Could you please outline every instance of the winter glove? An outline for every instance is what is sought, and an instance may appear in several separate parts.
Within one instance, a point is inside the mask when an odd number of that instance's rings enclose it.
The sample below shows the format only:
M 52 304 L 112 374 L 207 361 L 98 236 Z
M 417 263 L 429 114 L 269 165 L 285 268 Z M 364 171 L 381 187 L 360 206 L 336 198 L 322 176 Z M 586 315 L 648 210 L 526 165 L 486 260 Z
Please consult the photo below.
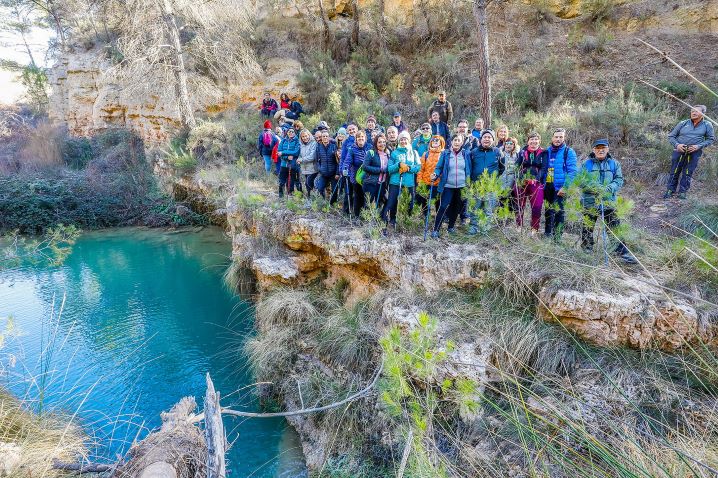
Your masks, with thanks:
M 408 165 L 404 163 L 400 163 L 399 167 L 399 171 L 401 174 L 405 173 L 410 170 L 410 167 Z
M 436 180 L 437 179 L 437 175 L 434 173 L 432 173 L 430 177 L 430 179 L 432 182 Z

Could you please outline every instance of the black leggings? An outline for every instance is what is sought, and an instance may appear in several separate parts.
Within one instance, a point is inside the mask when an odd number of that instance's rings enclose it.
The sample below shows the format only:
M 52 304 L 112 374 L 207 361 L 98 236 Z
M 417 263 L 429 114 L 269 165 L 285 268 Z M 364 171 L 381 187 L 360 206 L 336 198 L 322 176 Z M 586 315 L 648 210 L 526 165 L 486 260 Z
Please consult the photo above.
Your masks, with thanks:
M 434 225 L 434 231 L 439 231 L 442 222 L 447 212 L 449 221 L 448 226 L 450 229 L 454 227 L 458 216 L 462 207 L 462 188 L 451 188 L 445 187 L 441 195 L 439 208 Z

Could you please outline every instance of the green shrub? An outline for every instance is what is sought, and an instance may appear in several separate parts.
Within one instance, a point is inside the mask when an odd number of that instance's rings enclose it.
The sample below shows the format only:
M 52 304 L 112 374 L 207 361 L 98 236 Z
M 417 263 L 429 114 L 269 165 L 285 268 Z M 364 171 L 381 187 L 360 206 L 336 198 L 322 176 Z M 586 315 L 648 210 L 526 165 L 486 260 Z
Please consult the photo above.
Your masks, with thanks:
M 516 110 L 524 110 L 528 109 L 539 111 L 556 99 L 562 97 L 566 86 L 570 83 L 574 66 L 571 60 L 552 57 L 533 70 L 531 74 L 511 87 L 496 94 L 495 103 L 498 113 Z
M 198 162 L 196 158 L 181 147 L 177 148 L 172 148 L 165 153 L 168 163 L 174 168 L 182 172 L 187 172 L 195 170 L 198 164 Z
M 188 149 L 199 163 L 203 165 L 208 164 L 213 165 L 228 164 L 235 160 L 235 153 L 230 142 L 230 136 L 224 123 L 220 122 L 206 121 L 202 121 L 190 131 L 187 142 Z
M 696 87 L 691 83 L 682 81 L 674 80 L 664 80 L 659 82 L 658 82 L 657 86 L 662 89 L 668 92 L 681 99 L 685 99 L 691 96 L 696 91 Z
M 90 140 L 86 138 L 77 138 L 72 137 L 65 139 L 61 147 L 61 153 L 64 163 L 71 168 L 76 169 L 83 169 L 93 157 L 93 148 Z

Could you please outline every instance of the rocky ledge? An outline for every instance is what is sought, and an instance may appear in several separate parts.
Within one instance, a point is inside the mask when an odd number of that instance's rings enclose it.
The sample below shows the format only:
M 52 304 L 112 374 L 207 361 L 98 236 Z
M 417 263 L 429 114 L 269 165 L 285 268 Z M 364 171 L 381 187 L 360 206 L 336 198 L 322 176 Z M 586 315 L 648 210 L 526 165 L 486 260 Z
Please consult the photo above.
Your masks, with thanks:
M 418 237 L 399 235 L 387 238 L 371 238 L 365 229 L 341 224 L 337 221 L 317 219 L 266 205 L 243 206 L 239 196 L 230 197 L 224 210 L 233 240 L 233 255 L 255 273 L 260 289 L 265 290 L 279 285 L 294 286 L 318 280 L 331 284 L 339 280 L 347 280 L 353 297 L 367 296 L 382 287 L 419 288 L 430 294 L 450 287 L 492 287 L 491 270 L 501 262 L 500 252 L 495 248 L 482 247 L 477 244 L 461 244 L 442 241 L 439 248 L 434 241 L 425 243 Z M 671 351 L 693 342 L 713 343 L 714 330 L 703 325 L 697 309 L 688 302 L 666 295 L 660 287 L 651 285 L 644 277 L 618 279 L 620 292 L 583 291 L 543 286 L 543 281 L 528 284 L 539 303 L 538 316 L 543 320 L 557 322 L 586 341 L 603 346 L 627 346 L 640 349 L 655 348 Z

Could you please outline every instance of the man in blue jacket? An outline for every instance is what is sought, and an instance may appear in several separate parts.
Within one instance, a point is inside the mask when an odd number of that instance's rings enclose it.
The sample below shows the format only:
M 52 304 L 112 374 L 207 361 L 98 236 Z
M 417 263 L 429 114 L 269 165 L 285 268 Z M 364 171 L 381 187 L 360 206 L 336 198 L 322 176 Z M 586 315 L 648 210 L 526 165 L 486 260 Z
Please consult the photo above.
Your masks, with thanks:
M 715 135 L 713 125 L 704 119 L 704 114 L 707 106 L 697 105 L 691 109 L 690 118 L 677 124 L 668 136 L 670 142 L 674 148 L 672 156 L 671 172 L 669 176 L 668 187 L 664 199 L 672 198 L 678 188 L 678 199 L 685 199 L 691 183 L 692 176 L 705 147 L 709 146 L 715 142 Z
M 545 236 L 560 240 L 564 225 L 564 203 L 567 190 L 577 173 L 577 157 L 575 151 L 565 144 L 566 129 L 558 128 L 553 133 L 551 145 L 541 153 L 540 158 L 542 162 L 542 167 L 540 181 L 544 186 L 545 228 Z
M 316 180 L 318 189 L 322 198 L 326 199 L 325 192 L 328 185 L 331 189 L 330 204 L 333 204 L 337 198 L 337 184 L 339 179 L 338 170 L 336 159 L 337 145 L 331 138 L 328 130 L 323 130 L 321 136 L 320 141 L 317 145 L 315 152 L 315 159 L 319 174 Z
M 592 250 L 594 245 L 593 232 L 599 216 L 610 231 L 605 239 L 612 240 L 620 223 L 615 211 L 617 195 L 624 183 L 620 162 L 614 159 L 609 152 L 609 143 L 607 139 L 599 139 L 593 143 L 592 152 L 583 163 L 581 169 L 585 176 L 585 182 L 582 186 L 582 193 L 583 222 L 581 236 L 582 247 L 586 250 Z M 635 264 L 636 260 L 619 238 L 615 251 L 626 263 Z
M 464 144 L 465 153 L 471 156 L 471 179 L 472 183 L 479 181 L 485 171 L 490 176 L 493 174 L 500 174 L 499 167 L 499 161 L 500 153 L 498 148 L 494 147 L 494 138 L 492 130 L 484 130 L 481 136 L 480 142 L 478 146 L 472 149 L 467 150 Z M 498 202 L 498 198 L 494 195 L 490 193 L 487 197 L 480 197 L 476 198 L 476 205 L 473 211 L 469 214 L 470 220 L 469 234 L 474 235 L 478 233 L 479 229 L 479 225 L 477 215 L 479 211 L 483 210 L 486 217 L 491 218 Z

